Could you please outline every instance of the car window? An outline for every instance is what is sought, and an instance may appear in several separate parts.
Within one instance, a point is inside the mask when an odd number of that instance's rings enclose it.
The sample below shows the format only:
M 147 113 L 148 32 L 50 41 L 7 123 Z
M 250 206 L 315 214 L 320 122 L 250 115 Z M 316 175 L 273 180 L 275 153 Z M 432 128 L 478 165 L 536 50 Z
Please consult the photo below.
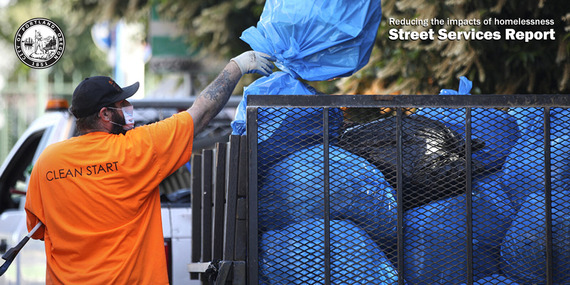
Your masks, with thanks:
M 0 213 L 1 213 L 8 209 L 18 208 L 21 198 L 25 196 L 26 188 L 26 183 L 31 173 L 33 159 L 35 156 L 43 136 L 50 128 L 37 131 L 28 136 L 26 140 L 21 144 L 9 162 L 0 180 Z

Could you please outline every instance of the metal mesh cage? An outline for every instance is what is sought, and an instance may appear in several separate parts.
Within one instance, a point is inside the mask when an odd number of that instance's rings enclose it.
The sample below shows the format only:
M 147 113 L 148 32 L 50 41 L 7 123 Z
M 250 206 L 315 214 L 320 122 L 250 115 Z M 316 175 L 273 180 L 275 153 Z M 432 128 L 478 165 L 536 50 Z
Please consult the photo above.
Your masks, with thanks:
M 570 110 L 555 107 L 499 106 L 472 107 L 420 106 L 340 107 L 336 104 L 329 107 L 258 107 L 247 109 L 255 116 L 254 135 L 247 129 L 256 146 L 250 156 L 256 161 L 256 181 L 253 185 L 256 197 L 249 218 L 254 220 L 253 241 L 258 284 L 570 284 L 570 219 L 567 192 L 570 169 L 566 156 L 570 155 L 569 129 Z

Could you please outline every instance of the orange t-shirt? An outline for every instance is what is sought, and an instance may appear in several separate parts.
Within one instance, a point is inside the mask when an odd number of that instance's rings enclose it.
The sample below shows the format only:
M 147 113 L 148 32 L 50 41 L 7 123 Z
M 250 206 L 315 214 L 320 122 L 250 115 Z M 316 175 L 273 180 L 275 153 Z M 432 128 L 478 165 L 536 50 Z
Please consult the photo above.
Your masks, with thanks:
M 193 139 L 193 121 L 189 113 L 182 112 L 164 120 L 128 131 L 125 135 L 115 135 L 102 132 L 90 133 L 48 146 L 43 152 L 33 168 L 26 199 L 27 225 L 29 230 L 40 220 L 44 225 L 32 237 L 36 239 L 44 239 L 47 262 L 46 284 L 168 284 L 167 267 L 162 233 L 161 210 L 158 184 L 190 159 Z

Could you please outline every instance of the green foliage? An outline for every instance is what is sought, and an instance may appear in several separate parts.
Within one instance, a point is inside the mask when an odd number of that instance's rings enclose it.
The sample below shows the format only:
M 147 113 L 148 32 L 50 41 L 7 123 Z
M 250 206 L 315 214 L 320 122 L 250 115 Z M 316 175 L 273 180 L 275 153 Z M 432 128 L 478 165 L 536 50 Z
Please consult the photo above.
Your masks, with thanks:
M 570 7 L 567 0 L 535 1 L 531 0 L 513 1 L 471 0 L 441 1 L 408 0 L 383 0 L 383 17 L 370 64 L 360 71 L 360 75 L 345 79 L 338 85 L 342 93 L 409 94 L 438 94 L 441 88 L 456 88 L 459 76 L 466 76 L 472 80 L 475 88 L 473 92 L 504 94 L 535 93 L 568 93 L 570 89 Z M 535 30 L 555 29 L 556 41 L 513 42 L 503 39 L 495 41 L 451 41 L 393 41 L 388 39 L 388 30 L 395 27 L 387 25 L 387 18 L 410 19 L 417 18 L 422 19 L 481 19 L 491 18 L 510 19 L 554 19 L 554 26 L 485 26 L 471 27 L 445 26 L 432 28 L 459 31 L 475 28 L 482 31 L 499 31 L 504 35 L 504 29 L 511 28 L 524 31 Z M 406 30 L 428 30 L 421 27 L 406 27 Z
M 255 26 L 262 12 L 264 0 L 215 0 L 193 1 L 163 0 L 156 0 L 157 10 L 166 17 L 175 20 L 178 25 L 187 33 L 185 37 L 190 45 L 194 47 L 200 46 L 205 48 L 208 53 L 225 57 L 230 57 L 249 49 L 248 45 L 239 39 L 243 31 L 251 26 Z
M 60 15 L 65 15 L 70 27 L 79 31 L 89 30 L 93 24 L 105 21 L 113 22 L 123 19 L 130 21 L 143 22 L 148 20 L 149 8 L 149 2 L 144 0 L 134 0 L 126 1 L 112 0 L 108 1 L 102 0 L 43 0 L 43 2 L 51 7 L 57 7 Z
M 327 93 L 360 94 L 372 93 L 383 94 L 437 94 L 441 88 L 452 88 L 457 86 L 459 76 L 466 76 L 472 80 L 475 88 L 473 93 L 553 93 L 570 91 L 570 7 L 567 0 L 524 0 L 518 1 L 466 0 L 433 1 L 419 0 L 382 0 L 383 19 L 379 28 L 375 46 L 369 64 L 356 74 L 336 82 L 316 82 L 310 83 Z M 248 45 L 239 39 L 242 32 L 250 26 L 255 26 L 263 10 L 264 0 L 203 0 L 199 1 L 157 0 L 104 1 L 100 0 L 22 0 L 16 6 L 26 6 L 26 8 L 10 8 L 9 17 L 1 20 L 0 36 L 9 40 L 18 24 L 32 16 L 28 11 L 48 11 L 56 22 L 66 26 L 68 45 L 64 59 L 54 68 L 60 68 L 65 74 L 76 68 L 100 71 L 100 63 L 88 63 L 103 59 L 103 55 L 94 50 L 82 49 L 82 43 L 89 40 L 87 36 L 90 26 L 99 21 L 124 19 L 140 22 L 148 21 L 150 7 L 155 7 L 164 18 L 175 21 L 184 32 L 185 41 L 192 47 L 200 46 L 203 51 L 214 57 L 227 58 L 249 49 Z M 505 27 L 521 30 L 541 30 L 552 27 L 556 32 L 556 41 L 513 42 L 504 40 L 488 41 L 449 40 L 443 41 L 393 41 L 388 39 L 388 30 L 395 27 L 388 25 L 387 18 L 417 18 L 424 19 L 485 19 L 490 18 L 513 19 L 554 19 L 554 26 L 463 26 L 433 26 L 435 30 L 444 28 L 450 31 L 467 31 L 473 28 L 483 31 L 504 31 Z M 421 26 L 405 28 L 419 31 L 427 29 Z

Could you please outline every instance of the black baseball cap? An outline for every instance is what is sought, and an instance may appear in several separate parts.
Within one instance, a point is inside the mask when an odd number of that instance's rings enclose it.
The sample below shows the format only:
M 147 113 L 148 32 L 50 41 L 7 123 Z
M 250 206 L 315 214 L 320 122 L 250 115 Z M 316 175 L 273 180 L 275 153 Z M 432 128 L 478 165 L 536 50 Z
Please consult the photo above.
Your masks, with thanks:
M 129 86 L 122 88 L 111 78 L 106 76 L 95 76 L 93 77 L 86 78 L 75 88 L 72 98 L 72 104 L 69 110 L 76 118 L 80 118 L 88 116 L 97 112 L 102 108 L 130 97 L 136 93 L 139 87 L 139 81 Z

